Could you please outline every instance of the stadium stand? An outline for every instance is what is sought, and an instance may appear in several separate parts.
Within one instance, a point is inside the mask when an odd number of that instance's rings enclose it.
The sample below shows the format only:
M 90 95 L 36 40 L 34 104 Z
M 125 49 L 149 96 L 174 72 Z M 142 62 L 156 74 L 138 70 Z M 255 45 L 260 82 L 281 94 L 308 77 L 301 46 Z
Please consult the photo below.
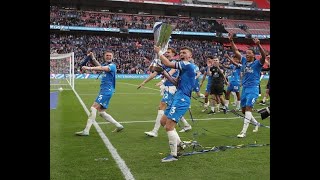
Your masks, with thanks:
M 68 10 L 60 9 L 56 7 L 52 7 L 50 15 L 50 24 L 55 25 L 81 26 L 92 27 L 120 28 L 139 29 L 152 29 L 154 23 L 158 21 L 169 22 L 177 27 L 173 30 L 180 31 L 203 32 L 228 32 L 232 33 L 253 34 L 258 34 L 265 35 L 270 34 L 270 23 L 267 21 L 258 21 L 240 20 L 218 19 L 214 19 L 194 17 L 181 17 L 149 15 L 130 14 L 120 13 L 115 13 L 87 11 L 82 11 Z M 240 28 L 242 27 L 238 25 L 245 25 L 246 29 Z M 224 25 L 225 29 L 220 27 L 220 25 Z
M 255 0 L 255 2 L 258 8 L 261 8 L 270 9 L 270 0 Z
M 175 26 L 174 31 L 216 33 L 216 37 L 213 38 L 204 36 L 200 37 L 195 34 L 194 36 L 174 35 L 169 45 L 178 50 L 182 46 L 189 46 L 195 50 L 194 57 L 202 71 L 206 65 L 205 58 L 209 55 L 214 55 L 219 56 L 223 59 L 223 53 L 231 53 L 230 45 L 226 39 L 226 34 L 229 33 L 244 35 L 236 39 L 236 44 L 240 51 L 244 51 L 252 45 L 252 41 L 246 39 L 254 35 L 270 35 L 270 22 L 266 20 L 262 21 L 249 19 L 244 11 L 237 16 L 233 15 L 228 15 L 224 9 L 217 9 L 217 14 L 213 16 L 208 13 L 201 15 L 193 15 L 186 13 L 183 15 L 168 15 L 159 11 L 155 14 L 145 13 L 141 13 L 141 8 L 127 13 L 116 8 L 103 11 L 103 7 L 97 8 L 86 7 L 86 8 L 67 6 L 56 6 L 52 5 L 50 8 L 50 25 L 77 27 L 104 28 L 116 28 L 120 29 L 120 33 L 112 33 L 82 30 L 83 31 L 66 31 L 62 28 L 58 29 L 52 29 L 50 33 L 50 53 L 62 53 L 75 52 L 75 64 L 76 72 L 79 72 L 79 67 L 77 66 L 83 57 L 86 49 L 90 48 L 95 52 L 97 59 L 102 59 L 103 50 L 107 48 L 115 51 L 115 57 L 119 73 L 125 73 L 129 74 L 134 73 L 138 74 L 145 73 L 150 73 L 148 68 L 153 57 L 153 37 L 148 34 L 141 33 L 138 35 L 132 35 L 129 31 L 130 29 L 147 30 L 152 30 L 154 23 L 159 21 L 163 22 L 167 22 Z M 246 5 L 254 6 L 255 1 L 246 1 L 214 0 L 210 2 L 223 4 L 227 6 L 235 6 Z M 270 51 L 269 39 L 262 40 L 262 45 L 266 50 Z M 179 3 L 191 3 L 191 1 L 169 0 L 160 2 Z M 193 0 L 192 3 L 202 3 L 209 0 Z M 261 17 L 260 12 L 249 11 L 257 14 Z M 128 36 L 121 36 L 121 34 L 131 34 Z M 139 1 L 138 5 L 145 1 Z M 254 14 L 249 17 L 257 17 Z
M 270 34 L 270 22 L 266 21 L 257 21 L 241 20 L 237 20 L 221 19 L 217 19 L 216 21 L 221 24 L 223 24 L 224 27 L 228 32 L 233 33 L 252 34 L 258 34 L 265 35 Z

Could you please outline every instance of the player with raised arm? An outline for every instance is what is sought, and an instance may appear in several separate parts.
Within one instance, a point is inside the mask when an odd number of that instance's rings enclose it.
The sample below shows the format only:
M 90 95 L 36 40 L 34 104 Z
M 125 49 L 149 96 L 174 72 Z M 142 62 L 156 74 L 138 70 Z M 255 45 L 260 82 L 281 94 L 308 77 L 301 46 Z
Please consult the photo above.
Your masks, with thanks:
M 259 39 L 255 38 L 253 39 L 254 43 L 258 46 L 261 56 L 260 60 L 256 60 L 255 57 L 254 50 L 250 49 L 246 50 L 246 54 L 244 58 L 237 48 L 234 42 L 233 43 L 233 38 L 232 34 L 229 34 L 229 38 L 233 52 L 235 53 L 235 57 L 241 60 L 243 75 L 242 76 L 242 86 L 241 101 L 242 113 L 245 114 L 244 122 L 242 131 L 236 137 L 242 138 L 246 137 L 246 133 L 251 120 L 255 126 L 253 133 L 258 131 L 259 124 L 252 115 L 252 110 L 255 103 L 259 95 L 259 91 L 260 75 L 262 67 L 265 61 L 266 55 L 264 50 L 260 44 Z
M 112 62 L 113 56 L 113 52 L 111 51 L 106 51 L 104 55 L 104 56 L 106 63 L 101 65 L 100 64 L 95 58 L 92 52 L 90 54 L 92 60 L 92 64 L 96 65 L 94 67 L 82 66 L 83 71 L 84 70 L 89 70 L 102 71 L 102 75 L 100 87 L 100 91 L 94 102 L 90 108 L 91 112 L 89 115 L 86 126 L 84 130 L 79 132 L 76 132 L 76 135 L 83 136 L 88 136 L 91 127 L 96 118 L 96 115 L 97 111 L 100 116 L 107 121 L 108 121 L 116 126 L 116 129 L 112 132 L 118 132 L 124 129 L 125 128 L 112 117 L 112 116 L 105 112 L 105 111 L 108 107 L 111 98 L 115 90 L 116 72 L 116 65 Z
M 161 119 L 161 125 L 165 127 L 168 137 L 170 150 L 170 154 L 166 157 L 161 160 L 163 162 L 167 162 L 174 161 L 178 160 L 177 153 L 178 155 L 178 146 L 180 147 L 181 140 L 175 128 L 176 124 L 178 123 L 180 119 L 186 112 L 190 106 L 191 100 L 191 95 L 195 82 L 196 72 L 196 68 L 194 64 L 189 62 L 192 60 L 192 49 L 188 47 L 182 47 L 180 50 L 180 57 L 181 61 L 177 62 L 170 62 L 163 54 L 163 52 L 160 52 L 160 47 L 155 46 L 154 49 L 156 53 L 158 53 L 161 61 L 165 66 L 180 70 L 180 73 L 177 84 L 177 91 L 173 97 L 172 103 L 168 106 L 163 115 Z
M 149 136 L 152 137 L 157 137 L 158 135 L 158 131 L 160 127 L 160 120 L 162 116 L 164 113 L 164 111 L 170 104 L 176 91 L 176 87 L 173 83 L 169 81 L 164 77 L 160 82 L 155 85 L 160 86 L 164 85 L 163 86 L 164 90 L 163 92 L 163 96 L 160 102 L 158 112 L 153 130 L 145 132 L 144 133 Z M 169 47 L 166 52 L 165 55 L 171 62 L 177 62 L 173 59 L 177 54 L 175 50 L 175 49 Z M 179 74 L 179 70 L 168 67 L 165 67 L 165 71 L 168 72 L 169 75 L 174 78 L 177 78 Z M 157 75 L 160 74 L 156 71 L 154 71 L 151 75 L 138 86 L 138 89 L 143 86 Z M 187 127 L 191 129 L 191 127 L 183 117 L 183 122 L 185 127 Z

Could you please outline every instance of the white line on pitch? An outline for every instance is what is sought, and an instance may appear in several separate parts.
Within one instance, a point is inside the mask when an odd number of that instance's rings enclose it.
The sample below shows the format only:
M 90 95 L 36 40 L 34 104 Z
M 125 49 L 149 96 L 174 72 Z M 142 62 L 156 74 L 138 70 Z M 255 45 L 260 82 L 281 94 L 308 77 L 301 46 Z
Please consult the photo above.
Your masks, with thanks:
M 94 121 L 93 124 L 101 138 L 111 154 L 111 155 L 117 164 L 120 169 L 126 180 L 134 180 L 134 178 L 130 170 L 125 163 L 125 162 L 120 156 L 117 152 L 117 151 L 106 136 L 96 121 Z M 76 91 L 74 89 L 74 92 L 81 104 L 87 115 L 89 116 L 90 112 L 89 111 Z

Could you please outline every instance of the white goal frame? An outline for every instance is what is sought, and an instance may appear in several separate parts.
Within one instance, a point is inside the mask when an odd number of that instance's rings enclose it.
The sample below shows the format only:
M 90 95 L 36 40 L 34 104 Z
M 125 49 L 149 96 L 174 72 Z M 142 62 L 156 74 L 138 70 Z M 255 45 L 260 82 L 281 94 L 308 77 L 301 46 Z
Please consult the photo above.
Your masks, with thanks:
M 63 90 L 74 90 L 74 81 L 75 77 L 74 72 L 74 52 L 70 52 L 72 53 L 58 54 L 50 54 L 50 90 L 58 90 L 61 88 L 63 88 Z M 61 61 L 68 59 L 66 58 L 71 58 L 68 65 L 69 65 L 69 72 L 60 74 L 60 72 L 52 72 L 51 65 L 51 60 L 58 60 L 56 61 L 63 60 Z M 65 82 L 61 83 L 62 81 L 59 80 L 64 79 L 69 84 L 63 83 Z M 51 83 L 51 80 L 57 80 L 57 82 L 55 82 Z M 71 87 L 71 89 L 67 88 L 70 87 Z

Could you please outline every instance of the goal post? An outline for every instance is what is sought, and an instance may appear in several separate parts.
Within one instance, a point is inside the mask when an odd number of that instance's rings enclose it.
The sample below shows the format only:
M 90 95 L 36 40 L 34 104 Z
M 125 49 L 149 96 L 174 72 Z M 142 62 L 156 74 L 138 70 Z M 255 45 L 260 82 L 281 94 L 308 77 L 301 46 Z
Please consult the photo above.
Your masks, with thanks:
M 74 72 L 74 52 L 70 52 L 72 53 L 60 54 L 50 54 L 50 90 L 60 90 L 61 88 L 64 90 L 73 90 L 74 88 L 74 81 L 75 77 Z

